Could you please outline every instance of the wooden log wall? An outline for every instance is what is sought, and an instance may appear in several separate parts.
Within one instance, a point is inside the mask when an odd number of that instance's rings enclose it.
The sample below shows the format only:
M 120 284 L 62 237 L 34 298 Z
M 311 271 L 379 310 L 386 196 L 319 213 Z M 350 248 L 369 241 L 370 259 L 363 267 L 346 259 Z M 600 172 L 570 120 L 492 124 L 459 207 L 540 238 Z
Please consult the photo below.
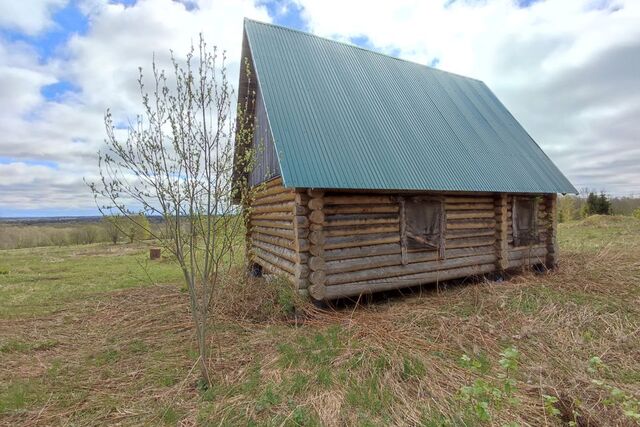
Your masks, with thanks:
M 514 247 L 512 220 L 513 196 L 508 194 L 443 194 L 446 219 L 444 259 L 439 259 L 437 250 L 408 250 L 403 257 L 400 236 L 399 202 L 397 196 L 386 194 L 358 194 L 301 189 L 295 190 L 284 189 L 280 178 L 268 182 L 256 196 L 251 210 L 249 235 L 252 259 L 269 272 L 287 275 L 301 291 L 307 289 L 315 299 L 328 299 L 457 278 L 543 263 L 549 266 L 556 264 L 557 250 L 555 240 L 555 195 L 542 196 L 538 205 L 539 243 L 525 247 Z
M 312 280 L 309 290 L 313 298 L 326 299 L 462 277 L 494 271 L 496 267 L 496 221 L 494 196 L 490 195 L 457 195 L 444 197 L 446 217 L 445 246 L 445 258 L 439 260 L 437 250 L 409 251 L 403 261 L 400 239 L 399 203 L 394 195 L 374 194 L 370 195 L 326 192 L 323 196 L 322 211 L 324 215 L 322 227 L 324 262 L 324 282 Z
M 302 200 L 300 195 L 291 189 L 287 189 L 282 186 L 282 181 L 279 177 L 262 184 L 254 196 L 250 209 L 247 233 L 250 238 L 249 246 L 250 260 L 262 266 L 265 272 L 287 276 L 298 288 L 305 284 L 304 278 L 306 262 L 308 255 L 305 247 L 300 245 L 301 239 L 308 227 L 308 220 L 306 216 L 306 210 L 301 205 Z

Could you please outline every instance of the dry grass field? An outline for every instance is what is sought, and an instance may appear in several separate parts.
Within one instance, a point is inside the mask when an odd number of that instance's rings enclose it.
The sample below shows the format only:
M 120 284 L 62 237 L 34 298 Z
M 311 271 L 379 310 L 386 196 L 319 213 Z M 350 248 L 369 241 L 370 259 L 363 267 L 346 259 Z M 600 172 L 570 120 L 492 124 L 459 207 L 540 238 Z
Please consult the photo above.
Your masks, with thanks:
M 640 220 L 626 217 L 593 217 L 559 226 L 561 265 L 558 271 L 539 274 L 528 272 L 504 280 L 433 286 L 378 297 L 325 310 L 304 306 L 292 315 L 293 296 L 281 282 L 240 283 L 231 280 L 221 289 L 213 320 L 212 352 L 216 386 L 207 390 L 198 387 L 195 349 L 186 296 L 177 270 L 169 261 L 145 262 L 145 246 L 104 244 L 0 251 L 0 425 L 422 425 L 426 426 L 541 425 L 625 426 L 640 422 Z

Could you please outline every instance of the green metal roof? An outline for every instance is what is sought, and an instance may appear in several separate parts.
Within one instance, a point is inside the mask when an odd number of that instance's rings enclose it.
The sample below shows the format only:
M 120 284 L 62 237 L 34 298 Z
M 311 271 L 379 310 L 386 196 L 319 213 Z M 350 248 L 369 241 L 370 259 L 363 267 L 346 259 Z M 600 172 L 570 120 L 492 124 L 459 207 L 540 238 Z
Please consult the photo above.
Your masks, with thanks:
M 576 193 L 575 189 L 548 157 L 483 82 L 290 29 L 245 19 L 245 35 L 255 71 L 266 109 L 285 186 L 294 187 L 350 189 L 477 191 L 536 193 Z

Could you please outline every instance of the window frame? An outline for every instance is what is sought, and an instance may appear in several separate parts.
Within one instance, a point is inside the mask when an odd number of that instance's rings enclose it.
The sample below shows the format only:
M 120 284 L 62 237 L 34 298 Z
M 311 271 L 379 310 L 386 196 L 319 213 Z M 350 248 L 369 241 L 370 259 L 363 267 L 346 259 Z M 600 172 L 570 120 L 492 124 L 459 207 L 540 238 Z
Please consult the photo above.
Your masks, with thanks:
M 402 264 L 408 264 L 407 256 L 408 252 L 424 252 L 435 251 L 438 255 L 438 259 L 444 259 L 445 255 L 446 210 L 443 197 L 423 196 L 399 196 L 400 212 L 399 218 L 400 224 L 400 239 L 402 260 Z M 407 236 L 407 204 L 417 202 L 436 204 L 439 209 L 439 232 L 438 241 L 436 245 L 429 243 L 424 243 L 422 247 L 409 247 L 408 241 L 411 237 Z
M 513 247 L 528 247 L 540 243 L 539 220 L 538 213 L 539 209 L 540 197 L 536 196 L 514 196 L 512 202 L 512 227 Z M 531 228 L 529 230 L 529 236 L 520 236 L 521 231 L 518 227 L 518 210 L 517 206 L 519 201 L 525 201 L 531 203 L 531 208 L 533 211 Z

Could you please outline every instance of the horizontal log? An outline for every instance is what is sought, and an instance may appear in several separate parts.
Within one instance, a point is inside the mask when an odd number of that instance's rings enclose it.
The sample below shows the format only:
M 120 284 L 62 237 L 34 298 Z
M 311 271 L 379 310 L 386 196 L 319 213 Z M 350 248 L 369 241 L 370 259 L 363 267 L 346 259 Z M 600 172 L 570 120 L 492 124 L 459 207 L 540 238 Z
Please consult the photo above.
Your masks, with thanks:
M 385 224 L 380 224 L 378 225 L 362 225 L 346 227 L 337 227 L 327 228 L 324 232 L 326 237 L 347 236 L 351 236 L 371 234 L 399 232 L 398 224 L 393 224 L 389 225 Z
M 444 237 L 448 240 L 460 239 L 461 238 L 476 237 L 491 236 L 495 235 L 495 229 L 491 228 L 480 228 L 476 229 L 465 229 L 451 230 L 447 230 Z
M 447 249 L 482 246 L 493 245 L 495 242 L 495 236 L 488 237 L 470 238 L 450 240 L 446 240 L 445 247 Z
M 256 220 L 270 220 L 287 221 L 291 221 L 293 217 L 292 212 L 288 211 L 289 212 L 274 212 L 258 213 L 254 213 L 251 215 L 251 219 Z
M 546 246 L 534 246 L 536 247 L 517 249 L 509 249 L 508 254 L 508 259 L 511 260 L 527 258 L 543 258 L 547 255 L 547 250 Z
M 255 226 L 257 227 L 252 227 L 251 232 L 255 232 L 268 235 L 286 238 L 292 241 L 295 238 L 293 230 L 290 230 L 278 228 L 265 227 L 261 226 Z
M 530 258 L 518 259 L 508 260 L 508 268 L 514 268 L 537 265 L 545 263 L 546 257 L 534 257 Z
M 400 239 L 399 233 L 388 233 L 372 235 L 331 237 L 326 239 L 324 246 L 325 250 L 345 248 L 364 246 L 394 243 L 399 243 Z
M 328 275 L 373 269 L 381 267 L 392 266 L 399 266 L 403 264 L 401 255 L 399 250 L 392 254 L 346 259 L 326 262 L 326 271 Z M 447 260 L 463 257 L 467 257 L 479 255 L 490 255 L 495 253 L 495 249 L 492 245 L 475 248 L 466 248 L 447 250 L 446 255 Z M 413 252 L 407 253 L 406 258 L 407 264 L 430 261 L 434 261 L 438 259 L 438 254 L 436 250 L 431 251 Z
M 488 210 L 473 210 L 459 211 L 447 211 L 446 216 L 447 220 L 466 219 L 476 219 L 495 218 L 495 212 Z
M 325 260 L 328 262 L 337 260 L 368 257 L 373 256 L 392 254 L 399 254 L 401 250 L 401 246 L 398 244 L 378 244 L 380 245 L 351 247 L 342 249 L 326 250 L 324 253 Z
M 257 247 L 270 253 L 275 256 L 282 258 L 295 264 L 299 262 L 300 258 L 299 254 L 296 251 L 269 243 L 264 242 L 257 240 L 253 241 L 253 246 Z M 306 259 L 308 255 L 301 255 Z
M 297 244 L 293 240 L 285 238 L 260 233 L 256 232 L 251 232 L 251 239 L 254 240 L 260 241 L 282 247 L 289 249 L 295 250 Z
M 283 184 L 282 177 L 280 176 L 276 177 L 275 177 L 269 180 L 264 183 L 267 188 L 269 188 L 275 186 L 280 186 Z
M 355 214 L 378 213 L 399 213 L 399 206 L 396 204 L 389 204 L 385 205 L 381 204 L 375 205 L 340 205 L 326 206 L 323 210 L 326 215 L 339 214 Z
M 285 188 L 280 185 L 274 185 L 272 186 L 267 186 L 261 189 L 254 194 L 254 200 L 282 193 L 294 193 L 294 190 L 287 188 Z
M 257 262 L 265 267 L 273 273 L 277 274 L 282 273 L 286 274 L 287 276 L 291 275 L 292 277 L 295 270 L 295 265 L 288 261 L 275 256 L 259 248 L 255 247 L 252 250 L 253 254 L 258 260 L 263 262 Z
M 330 300 L 338 298 L 355 296 L 368 293 L 395 289 L 453 279 L 485 274 L 495 270 L 495 264 L 484 264 L 475 266 L 456 268 L 446 270 L 422 273 L 420 275 L 398 279 L 390 279 L 383 281 L 378 281 L 351 283 L 347 283 L 335 286 L 323 286 L 315 289 L 315 296 L 311 291 L 313 286 L 309 288 L 312 296 L 317 299 L 326 300 Z
M 496 257 L 494 253 L 487 255 L 481 255 L 459 258 L 420 262 L 404 265 L 398 265 L 387 267 L 382 267 L 348 273 L 334 274 L 327 276 L 326 281 L 327 286 L 337 285 L 346 283 L 405 276 L 413 274 L 454 268 L 495 262 Z
M 447 196 L 445 199 L 445 203 L 450 204 L 456 204 L 460 203 L 464 204 L 477 203 L 481 203 L 485 204 L 494 203 L 494 199 L 491 197 L 477 197 L 469 196 L 471 197 L 466 197 Z
M 363 204 L 367 205 L 374 204 L 383 204 L 396 203 L 393 196 L 383 195 L 371 195 L 349 194 L 337 195 L 333 194 L 331 195 L 326 195 L 324 198 L 325 205 L 352 205 Z
M 454 204 L 446 203 L 445 206 L 446 211 L 461 210 L 490 210 L 494 209 L 494 203 L 458 203 Z
M 447 230 L 466 229 L 485 228 L 489 228 L 494 229 L 496 224 L 495 219 L 487 220 L 468 220 L 447 220 L 446 226 Z
M 326 218 L 323 224 L 326 227 L 336 227 L 345 226 L 362 225 L 385 224 L 399 224 L 399 219 L 398 215 L 391 213 L 393 214 L 386 214 L 342 215 L 333 215 Z
M 295 201 L 296 199 L 296 193 L 292 192 L 286 192 L 259 198 L 255 199 L 251 205 L 257 206 L 278 203 L 284 202 Z
M 291 220 L 287 221 L 267 220 L 259 220 L 253 219 L 250 221 L 251 227 L 269 227 L 273 228 L 289 230 L 293 230 L 294 226 Z
M 256 214 L 272 212 L 284 212 L 291 213 L 295 208 L 296 210 L 295 202 L 291 201 L 287 202 L 265 205 L 252 205 L 250 208 L 250 214 Z

